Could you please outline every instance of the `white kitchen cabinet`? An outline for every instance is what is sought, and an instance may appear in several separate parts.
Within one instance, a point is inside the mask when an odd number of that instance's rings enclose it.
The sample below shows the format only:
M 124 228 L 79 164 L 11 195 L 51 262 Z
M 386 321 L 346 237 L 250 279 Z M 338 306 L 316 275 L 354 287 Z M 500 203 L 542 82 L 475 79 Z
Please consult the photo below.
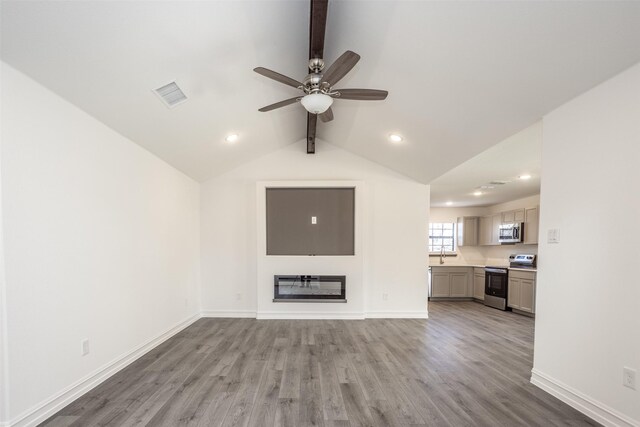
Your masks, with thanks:
M 435 272 L 432 266 L 432 274 L 431 281 L 432 279 L 431 288 L 431 297 L 450 297 L 450 278 L 449 273 L 445 272 Z
M 521 279 L 520 294 L 520 310 L 525 311 L 531 313 L 535 313 L 535 280 Z
M 502 213 L 502 223 L 505 224 L 511 224 L 515 222 L 515 215 L 514 211 L 507 211 Z
M 524 222 L 525 226 L 524 231 L 524 244 L 538 244 L 539 220 L 539 207 L 534 207 L 532 208 L 527 208 L 525 211 L 525 218 Z
M 493 231 L 492 233 L 493 220 L 491 216 L 484 217 L 480 217 L 478 221 L 479 226 L 478 237 L 478 244 L 484 246 L 488 245 L 492 245 L 492 239 Z
M 457 246 L 474 246 L 478 244 L 478 217 L 459 217 L 457 220 Z
M 525 222 L 525 209 L 518 209 L 502 212 L 502 223 L 507 224 L 520 223 Z
M 484 300 L 485 290 L 485 274 L 484 269 L 480 268 L 474 268 L 474 282 L 473 298 L 480 300 Z
M 514 222 L 517 223 L 521 223 L 525 222 L 525 209 L 516 209 L 518 210 L 514 210 Z
M 468 287 L 469 275 L 466 271 L 465 273 L 450 273 L 450 297 L 468 297 Z
M 535 313 L 536 273 L 527 271 L 509 270 L 508 290 L 507 305 L 511 308 L 530 313 Z
M 473 293 L 472 277 L 473 271 L 473 267 L 458 267 L 436 266 L 431 266 L 431 298 L 471 298 Z
M 502 215 L 501 213 L 497 213 L 492 216 L 492 230 L 491 245 L 500 245 L 499 238 L 499 229 L 501 224 L 502 226 Z
M 521 280 L 519 278 L 509 277 L 508 283 L 507 306 L 513 308 L 520 309 Z

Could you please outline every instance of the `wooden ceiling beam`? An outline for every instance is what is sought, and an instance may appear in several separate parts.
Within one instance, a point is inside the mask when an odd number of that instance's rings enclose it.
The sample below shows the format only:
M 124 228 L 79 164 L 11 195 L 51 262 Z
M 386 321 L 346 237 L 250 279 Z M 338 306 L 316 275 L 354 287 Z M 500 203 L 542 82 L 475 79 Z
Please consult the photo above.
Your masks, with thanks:
M 323 58 L 324 54 L 324 45 L 328 5 L 328 0 L 310 0 L 309 55 L 309 59 L 319 58 Z M 315 153 L 315 142 L 317 119 L 317 115 L 309 113 L 307 115 L 307 153 L 311 154 Z M 305 73 L 309 73 L 308 67 Z

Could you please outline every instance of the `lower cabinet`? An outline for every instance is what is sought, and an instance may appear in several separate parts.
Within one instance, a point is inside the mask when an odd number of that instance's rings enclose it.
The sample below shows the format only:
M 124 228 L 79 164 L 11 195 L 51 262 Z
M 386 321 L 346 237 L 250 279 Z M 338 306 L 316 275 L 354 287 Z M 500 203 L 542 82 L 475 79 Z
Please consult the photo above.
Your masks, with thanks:
M 472 297 L 473 291 L 471 280 L 472 274 L 472 267 L 437 267 L 432 266 L 431 281 L 431 298 L 468 298 Z
M 485 276 L 484 269 L 480 268 L 474 268 L 473 283 L 473 298 L 481 300 L 484 300 L 485 290 Z
M 450 273 L 450 297 L 465 297 L 469 296 L 468 293 L 468 273 Z
M 449 273 L 440 272 L 436 272 L 432 271 L 431 297 L 450 297 L 450 278 Z
M 535 313 L 536 273 L 534 272 L 518 271 L 510 270 L 509 273 L 507 306 L 518 310 L 530 313 Z

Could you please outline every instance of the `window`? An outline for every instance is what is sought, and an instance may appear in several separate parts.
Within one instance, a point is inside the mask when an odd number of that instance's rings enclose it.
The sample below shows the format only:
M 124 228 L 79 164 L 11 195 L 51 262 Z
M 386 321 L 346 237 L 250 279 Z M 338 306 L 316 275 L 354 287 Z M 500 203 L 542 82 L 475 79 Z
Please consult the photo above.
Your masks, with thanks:
M 455 223 L 429 223 L 429 253 L 440 253 L 443 247 L 444 247 L 445 252 L 455 252 L 455 241 L 454 237 Z

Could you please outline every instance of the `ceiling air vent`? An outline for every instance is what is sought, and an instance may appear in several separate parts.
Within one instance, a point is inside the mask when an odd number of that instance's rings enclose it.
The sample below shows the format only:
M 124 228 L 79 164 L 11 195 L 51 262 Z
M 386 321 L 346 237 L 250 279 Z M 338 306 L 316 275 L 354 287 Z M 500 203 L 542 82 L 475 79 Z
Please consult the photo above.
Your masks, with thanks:
M 169 108 L 173 107 L 187 100 L 186 96 L 179 87 L 176 82 L 172 82 L 159 88 L 154 90 L 154 91 L 162 100 Z
M 491 185 L 504 185 L 510 182 L 511 181 L 492 181 L 488 184 Z

